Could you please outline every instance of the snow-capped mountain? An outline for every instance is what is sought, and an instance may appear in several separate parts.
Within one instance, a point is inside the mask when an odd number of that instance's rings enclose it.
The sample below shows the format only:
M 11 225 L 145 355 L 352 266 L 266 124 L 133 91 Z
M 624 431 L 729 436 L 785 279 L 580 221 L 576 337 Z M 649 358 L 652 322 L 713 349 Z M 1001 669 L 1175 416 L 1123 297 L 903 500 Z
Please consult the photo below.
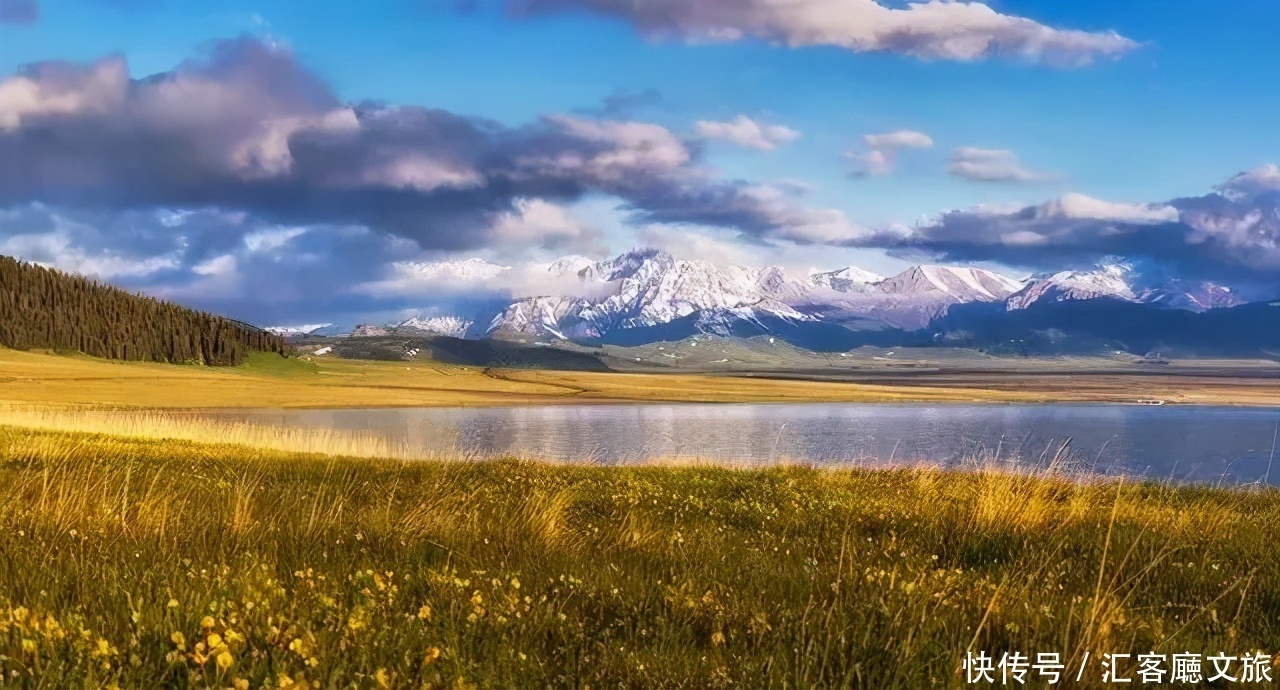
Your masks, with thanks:
M 848 267 L 836 271 L 824 272 L 812 272 L 809 277 L 811 283 L 818 286 L 826 287 L 839 292 L 868 292 L 872 286 L 885 280 L 885 277 L 856 267 Z
M 1065 271 L 1034 276 L 1023 289 L 1010 297 L 1006 303 L 1008 310 L 1024 309 L 1039 301 L 1063 301 L 1111 298 L 1137 302 L 1140 298 L 1132 285 L 1136 276 L 1131 265 L 1120 263 L 1103 264 L 1091 271 Z
M 895 328 L 910 330 L 922 328 L 934 319 L 947 313 L 952 306 L 974 302 L 995 302 L 1003 300 L 1021 288 L 1022 283 L 990 271 L 976 268 L 924 265 L 912 267 L 894 276 L 858 288 L 834 299 L 827 295 L 822 306 L 815 307 L 829 320 L 841 321 L 850 318 L 870 319 Z
M 397 332 L 414 332 L 432 335 L 440 335 L 459 338 L 464 337 L 473 322 L 456 316 L 435 316 L 433 317 L 417 317 L 408 319 L 396 325 L 393 330 Z
M 1209 281 L 1189 281 L 1173 280 L 1168 282 L 1160 289 L 1150 293 L 1148 302 L 1162 304 L 1173 308 L 1199 312 L 1242 305 L 1248 301 L 1238 290 Z
M 1001 301 L 1021 287 L 1019 282 L 983 269 L 936 266 L 918 266 L 889 279 L 855 267 L 794 277 L 778 265 L 755 269 L 736 266 L 721 268 L 704 261 L 677 260 L 666 252 L 650 249 L 629 252 L 600 263 L 569 256 L 546 269 L 556 275 L 573 274 L 585 283 L 611 286 L 610 292 L 596 299 L 550 296 L 518 300 L 490 322 L 489 334 L 519 334 L 524 336 L 599 339 L 622 330 L 653 327 L 692 317 L 699 331 L 726 334 L 741 322 L 767 329 L 766 322 L 793 324 L 824 322 L 837 323 L 869 318 L 897 328 L 920 328 L 955 304 L 977 301 Z
M 721 335 L 781 334 L 810 343 L 845 339 L 853 333 L 919 331 L 957 306 L 973 303 L 1003 304 L 1007 311 L 1022 310 L 1038 302 L 1109 298 L 1195 311 L 1240 304 L 1240 295 L 1225 286 L 1146 276 L 1126 260 L 1107 260 L 1093 269 L 1038 275 L 1024 282 L 981 268 L 937 265 L 917 265 L 888 278 L 854 267 L 796 275 L 781 267 L 717 266 L 707 261 L 678 259 L 659 249 L 640 249 L 599 261 L 572 255 L 540 266 L 522 268 L 531 285 L 542 285 L 550 294 L 496 302 L 474 314 L 441 314 L 392 324 L 359 326 L 352 335 L 433 335 L 554 340 L 558 339 L 636 343 L 706 333 Z M 499 295 L 512 274 L 500 276 L 507 268 L 476 259 L 434 267 L 420 265 L 415 269 L 425 275 L 475 276 L 481 289 L 488 280 Z
M 1145 275 L 1133 263 L 1112 259 L 1100 263 L 1094 269 L 1085 271 L 1066 271 L 1035 276 L 1024 287 L 1005 302 L 1009 310 L 1024 309 L 1038 302 L 1048 301 L 1055 302 L 1108 298 L 1137 303 L 1157 304 L 1172 308 L 1195 311 L 1235 306 L 1245 303 L 1241 295 L 1231 288 L 1207 281 L 1190 281 L 1166 278 L 1156 275 Z
M 463 260 L 450 260 L 430 262 L 401 262 L 394 265 L 401 276 L 425 281 L 448 280 L 464 282 L 476 282 L 492 279 L 510 269 L 510 267 L 489 262 L 479 258 L 471 258 Z
M 517 334 L 565 338 L 600 338 L 614 330 L 658 326 L 696 314 L 708 324 L 766 316 L 801 321 L 811 319 L 767 292 L 774 289 L 790 294 L 793 288 L 768 268 L 760 272 L 738 268 L 722 270 L 705 261 L 678 260 L 660 250 L 646 249 L 626 253 L 605 261 L 585 263 L 577 256 L 553 263 L 547 270 L 557 274 L 573 273 L 584 283 L 608 284 L 613 288 L 602 297 L 594 299 L 551 296 L 527 298 L 514 303 L 491 321 L 490 334 Z
M 322 324 L 312 324 L 296 326 L 275 326 L 267 327 L 263 329 L 268 332 L 279 336 L 292 337 L 297 337 L 310 335 L 325 336 L 330 336 L 339 334 L 342 330 L 336 325 L 329 323 Z
M 1017 281 L 984 269 L 930 265 L 921 265 L 909 269 L 898 275 L 881 282 L 876 286 L 881 293 L 917 297 L 925 297 L 958 303 L 1002 300 L 1020 289 L 1023 285 Z

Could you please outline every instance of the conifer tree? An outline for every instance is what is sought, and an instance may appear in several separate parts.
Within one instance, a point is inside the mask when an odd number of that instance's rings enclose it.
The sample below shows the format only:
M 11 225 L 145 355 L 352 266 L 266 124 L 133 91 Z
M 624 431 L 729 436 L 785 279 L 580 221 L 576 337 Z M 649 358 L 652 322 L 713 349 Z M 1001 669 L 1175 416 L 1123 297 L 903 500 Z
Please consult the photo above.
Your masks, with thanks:
M 284 339 L 249 324 L 184 307 L 8 257 L 0 256 L 0 346 L 16 349 L 42 349 L 75 351 L 97 357 L 126 360 L 215 365 L 240 364 L 252 351 L 276 352 L 286 357 L 291 350 Z

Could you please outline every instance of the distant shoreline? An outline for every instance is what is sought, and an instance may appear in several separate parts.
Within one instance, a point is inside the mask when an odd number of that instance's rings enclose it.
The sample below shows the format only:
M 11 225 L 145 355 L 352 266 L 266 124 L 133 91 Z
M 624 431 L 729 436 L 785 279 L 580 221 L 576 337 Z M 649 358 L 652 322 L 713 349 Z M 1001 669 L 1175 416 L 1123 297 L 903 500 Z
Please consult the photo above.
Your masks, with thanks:
M 423 360 L 397 362 L 319 358 L 307 361 L 260 354 L 241 367 L 205 367 L 101 360 L 82 356 L 0 350 L 0 403 L 27 405 L 63 405 L 142 409 L 328 409 L 394 407 L 456 407 L 573 404 L 680 403 L 1096 403 L 1280 407 L 1280 378 L 1267 367 L 1225 362 L 1161 367 L 1160 372 L 1116 372 L 1109 368 L 1010 367 L 1010 371 L 962 369 L 931 371 L 888 371 L 870 368 L 853 371 L 602 372 L 463 366 Z

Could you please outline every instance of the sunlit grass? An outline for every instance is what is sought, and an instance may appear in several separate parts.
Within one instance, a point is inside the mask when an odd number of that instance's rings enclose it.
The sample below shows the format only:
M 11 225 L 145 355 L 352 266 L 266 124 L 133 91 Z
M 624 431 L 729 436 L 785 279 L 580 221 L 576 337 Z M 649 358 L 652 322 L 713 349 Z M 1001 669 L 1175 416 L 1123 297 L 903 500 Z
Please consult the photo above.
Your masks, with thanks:
M 211 418 L 199 415 L 165 411 L 99 410 L 63 407 L 0 405 L 0 425 L 37 430 L 72 432 L 151 440 L 186 441 L 203 444 L 229 444 L 283 452 L 365 458 L 404 459 L 427 459 L 422 449 L 395 442 L 374 433 L 360 433 L 321 428 L 307 429 Z M 457 459 L 461 453 L 454 450 L 449 459 Z
M 603 468 L 510 461 L 471 463 L 330 457 L 253 447 L 0 427 L 0 668 L 8 685 L 50 687 L 824 687 L 911 688 L 964 685 L 959 666 L 965 651 L 1056 651 L 1077 664 L 1083 653 L 1280 650 L 1280 497 L 1274 490 L 1168 486 L 974 471 L 678 467 Z
M 0 350 L 0 403 L 160 409 L 221 408 L 321 408 L 462 406 L 620 402 L 1003 402 L 1088 401 L 1133 402 L 1138 399 L 1157 399 L 1180 403 L 1280 406 L 1280 382 L 1265 378 L 1208 378 L 1109 375 L 1051 376 L 1023 375 L 1015 370 L 954 378 L 922 376 L 903 383 L 854 383 L 788 380 L 685 373 L 625 373 L 487 369 L 422 360 L 409 362 L 361 361 L 320 357 L 311 362 L 281 359 L 278 355 L 255 355 L 240 367 L 207 367 L 99 360 L 87 357 Z

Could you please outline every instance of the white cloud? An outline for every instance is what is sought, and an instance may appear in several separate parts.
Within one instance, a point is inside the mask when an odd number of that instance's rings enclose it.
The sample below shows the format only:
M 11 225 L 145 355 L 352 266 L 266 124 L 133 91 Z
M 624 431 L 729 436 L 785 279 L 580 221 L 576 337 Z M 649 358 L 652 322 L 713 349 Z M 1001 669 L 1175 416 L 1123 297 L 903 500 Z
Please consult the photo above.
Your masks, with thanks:
M 783 125 L 763 125 L 744 115 L 739 115 L 729 122 L 708 121 L 704 120 L 696 122 L 696 131 L 700 137 L 724 140 L 746 147 L 764 151 L 773 150 L 779 145 L 793 141 L 801 136 L 799 132 Z
M 893 168 L 889 155 L 879 149 L 865 152 L 848 152 L 844 155 L 855 165 L 849 175 L 859 178 L 863 177 L 887 175 L 892 172 Z
M 493 237 L 501 243 L 503 248 L 522 247 L 567 247 L 579 251 L 593 250 L 597 244 L 601 234 L 598 230 L 589 227 L 578 221 L 562 206 L 539 199 L 516 199 L 515 210 L 501 213 L 494 222 Z
M 1031 182 L 1055 179 L 1054 175 L 1032 171 L 1022 166 L 1015 152 L 1003 149 L 987 149 L 971 147 L 962 147 L 955 150 L 947 170 L 951 175 L 973 181 L 990 182 Z
M 1275 164 L 1265 164 L 1234 176 L 1216 188 L 1222 194 L 1231 198 L 1246 198 L 1261 193 L 1273 191 L 1280 191 L 1280 167 Z
M 85 114 L 100 114 L 118 109 L 124 103 L 129 83 L 127 66 L 122 58 L 103 59 L 84 71 L 46 67 L 39 75 L 20 75 L 0 80 L 0 131 L 18 129 L 27 118 Z
M 243 241 L 246 248 L 251 252 L 272 252 L 288 246 L 292 240 L 306 233 L 308 229 L 297 227 L 288 228 L 271 228 L 253 232 L 244 236 Z
M 1177 209 L 1171 206 L 1156 204 L 1135 204 L 1110 202 L 1075 193 L 1069 193 L 1036 208 L 1036 217 L 1043 218 L 1084 219 L 1123 222 L 1140 224 L 1176 222 L 1180 215 Z
M 512 5 L 524 14 L 570 10 L 588 10 L 625 17 L 647 35 L 657 38 L 675 38 L 693 42 L 734 42 L 752 38 L 791 47 L 834 46 L 857 52 L 893 52 L 923 59 L 970 61 L 999 57 L 1020 59 L 1060 66 L 1080 66 L 1101 58 L 1116 58 L 1136 48 L 1139 44 L 1112 31 L 1089 31 L 1053 28 L 1030 19 L 1002 14 L 983 3 L 942 0 L 911 2 L 902 7 L 888 7 L 873 0 L 565 0 L 512 0 Z
M 899 130 L 894 132 L 875 134 L 868 134 L 863 136 L 863 140 L 868 149 L 889 150 L 901 148 L 931 148 L 934 143 L 931 137 L 921 132 L 909 130 Z
M 923 149 L 932 147 L 934 142 L 931 137 L 921 132 L 904 129 L 886 133 L 866 134 L 861 138 L 868 150 L 864 152 L 850 151 L 845 153 L 845 157 L 855 165 L 850 172 L 850 177 L 861 178 L 888 175 L 894 170 L 896 154 L 900 149 Z

